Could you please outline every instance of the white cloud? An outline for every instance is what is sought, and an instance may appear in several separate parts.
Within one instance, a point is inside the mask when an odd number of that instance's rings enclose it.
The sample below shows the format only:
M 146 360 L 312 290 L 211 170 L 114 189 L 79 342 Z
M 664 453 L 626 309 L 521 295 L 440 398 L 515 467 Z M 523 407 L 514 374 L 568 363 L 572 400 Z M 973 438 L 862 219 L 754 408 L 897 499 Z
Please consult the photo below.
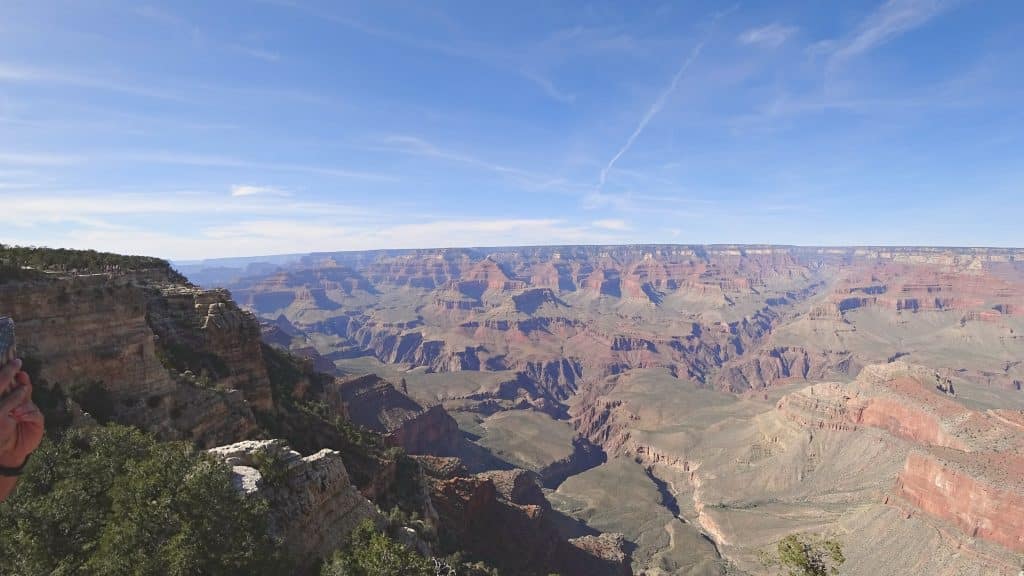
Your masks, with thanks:
M 291 196 L 289 192 L 274 187 L 266 186 L 244 185 L 233 185 L 231 188 L 231 195 L 234 197 L 259 196 Z
M 176 100 L 183 100 L 182 96 L 176 93 L 155 89 L 149 86 L 105 78 L 95 73 L 79 73 L 35 67 L 24 66 L 0 62 L 0 82 L 7 82 L 27 84 L 45 84 L 60 85 L 120 92 L 161 99 Z
M 225 156 L 184 154 L 156 151 L 158 152 L 138 152 L 116 153 L 96 158 L 122 162 L 127 161 L 145 163 L 214 167 L 259 169 L 275 171 L 307 173 L 344 178 L 377 181 L 396 181 L 397 177 L 387 174 L 349 170 L 340 168 L 288 163 L 266 163 Z
M 139 193 L 111 193 L 89 190 L 79 190 L 71 192 L 24 195 L 0 194 L 0 203 L 6 206 L 5 215 L 26 225 L 60 222 L 79 222 L 84 218 L 104 220 L 131 219 L 141 216 L 155 217 L 193 215 L 245 217 L 262 216 L 305 218 L 330 216 L 334 219 L 358 219 L 365 220 L 371 216 L 365 209 L 355 206 L 300 201 L 284 197 L 225 197 L 220 193 L 199 192 Z
M 630 226 L 626 221 L 619 219 L 600 219 L 592 222 L 592 226 L 608 230 L 621 231 L 630 230 Z
M 270 63 L 277 63 L 281 61 L 281 57 L 279 53 L 273 51 L 237 44 L 233 44 L 229 47 L 236 52 Z
M 143 5 L 135 8 L 133 11 L 136 15 L 162 24 L 187 28 L 192 29 L 196 28 L 186 20 L 177 15 L 153 5 Z
M 835 50 L 830 61 L 832 65 L 864 53 L 926 23 L 953 5 L 954 1 L 948 0 L 888 0 L 863 20 L 857 31 L 851 38 L 834 46 Z
M 46 154 L 22 153 L 8 153 L 0 152 L 0 164 L 5 165 L 34 166 L 56 166 L 72 164 L 82 161 L 82 158 L 78 156 Z
M 340 223 L 322 219 L 265 217 L 206 227 L 187 235 L 165 232 L 149 227 L 121 225 L 85 214 L 57 216 L 51 214 L 27 225 L 11 228 L 8 241 L 18 244 L 34 244 L 103 250 L 121 253 L 146 254 L 181 260 L 319 251 L 409 248 L 458 247 L 551 244 L 610 243 L 620 238 L 582 226 L 575 226 L 558 219 L 443 219 L 411 224 L 372 226 L 364 222 Z M 71 218 L 72 226 L 55 226 L 56 218 Z
M 158 194 L 114 194 L 90 191 L 28 196 L 0 193 L 0 202 L 9 207 L 5 215 L 13 224 L 4 242 L 93 249 L 185 259 L 341 250 L 554 244 L 609 243 L 622 240 L 611 231 L 555 218 L 450 218 L 425 216 L 406 206 L 400 209 L 403 213 L 418 214 L 421 221 L 394 225 L 395 206 L 375 206 L 372 213 L 363 208 L 339 204 L 304 202 L 291 197 L 259 195 L 225 197 L 222 193 L 181 192 Z M 177 232 L 173 225 L 184 220 L 191 224 Z
M 771 48 L 775 48 L 780 46 L 787 41 L 789 37 L 796 33 L 798 29 L 795 27 L 774 23 L 765 26 L 748 30 L 741 34 L 738 38 L 739 42 L 746 45 L 759 45 Z
M 574 103 L 576 99 L 576 95 L 559 89 L 551 80 L 529 69 L 523 69 L 521 72 L 522 76 L 539 86 L 547 96 L 561 103 L 570 104 Z
M 533 172 L 483 159 L 467 154 L 443 148 L 416 136 L 399 134 L 382 137 L 379 144 L 365 147 L 368 150 L 382 152 L 394 152 L 416 156 L 441 159 L 464 164 L 493 172 L 513 179 L 526 186 L 539 189 L 547 189 L 561 187 L 571 187 L 571 183 L 567 182 L 563 179 L 540 173 Z

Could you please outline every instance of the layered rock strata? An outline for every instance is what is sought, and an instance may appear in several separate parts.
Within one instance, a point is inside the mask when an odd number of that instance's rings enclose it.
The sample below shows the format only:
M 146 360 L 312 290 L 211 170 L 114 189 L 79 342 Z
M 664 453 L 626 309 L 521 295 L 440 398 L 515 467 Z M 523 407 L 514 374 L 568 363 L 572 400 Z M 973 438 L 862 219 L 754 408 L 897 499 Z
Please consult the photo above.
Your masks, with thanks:
M 218 302 L 206 299 L 202 290 L 185 287 L 194 303 L 198 299 L 207 306 L 188 329 L 212 335 L 207 339 L 220 345 L 217 350 L 227 356 L 226 365 L 239 369 L 240 379 L 229 376 L 219 388 L 213 381 L 202 387 L 195 379 L 171 373 L 162 358 L 161 342 L 149 321 L 149 311 L 163 304 L 161 295 L 131 277 L 104 274 L 78 277 L 48 276 L 31 281 L 0 284 L 0 308 L 16 320 L 20 353 L 40 365 L 41 384 L 78 399 L 85 409 L 96 415 L 141 427 L 164 439 L 190 439 L 206 446 L 237 440 L 257 433 L 250 398 L 259 406 L 266 406 L 264 398 L 269 386 L 264 372 L 258 378 L 247 374 L 244 367 L 255 367 L 261 356 L 248 356 L 259 342 L 245 340 L 252 332 L 239 327 L 240 317 L 255 326 L 254 320 L 240 312 L 234 317 L 217 308 L 211 313 L 209 308 Z M 222 336 L 238 330 L 245 332 L 232 348 L 233 339 Z M 231 383 L 247 384 L 247 390 L 232 389 Z
M 270 530 L 281 539 L 290 554 L 308 566 L 332 553 L 354 528 L 367 519 L 381 525 L 383 521 L 376 507 L 359 492 L 350 480 L 340 454 L 327 448 L 305 457 L 291 449 L 283 439 L 242 442 L 210 449 L 209 453 L 231 466 L 237 488 L 246 494 L 266 498 L 270 506 Z

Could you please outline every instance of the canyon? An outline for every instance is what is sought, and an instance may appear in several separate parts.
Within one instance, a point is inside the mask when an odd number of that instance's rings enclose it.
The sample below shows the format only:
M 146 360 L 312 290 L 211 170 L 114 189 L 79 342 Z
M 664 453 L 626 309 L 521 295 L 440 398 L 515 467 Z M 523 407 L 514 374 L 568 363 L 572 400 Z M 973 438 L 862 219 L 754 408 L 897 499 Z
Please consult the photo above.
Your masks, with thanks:
M 1016 574 L 1024 557 L 1024 340 L 1024 251 L 1007 249 L 827 248 L 752 246 L 567 246 L 329 253 L 275 259 L 177 264 L 183 276 L 161 261 L 97 272 L 22 268 L 0 277 L 0 309 L 16 318 L 20 351 L 41 395 L 38 399 L 55 429 L 113 423 L 135 426 L 164 441 L 185 441 L 229 465 L 237 490 L 268 502 L 270 529 L 308 574 L 365 520 L 423 554 L 459 552 L 511 574 L 770 574 L 761 557 L 781 539 L 796 532 L 827 535 L 841 542 L 847 559 L 840 574 Z
M 518 468 L 534 476 L 552 508 L 561 539 L 622 539 L 621 552 L 635 574 L 767 574 L 758 556 L 788 533 L 829 533 L 842 541 L 847 558 L 841 574 L 1018 574 L 1024 553 L 1021 503 L 1024 444 L 1024 339 L 1024 249 L 655 245 L 651 246 L 577 246 L 340 252 L 298 255 L 270 263 L 257 259 L 178 263 L 179 270 L 211 289 L 222 288 L 261 321 L 265 341 L 304 357 L 337 378 L 406 394 L 412 404 L 396 412 L 395 423 L 419 417 L 449 438 L 443 454 L 459 456 L 470 475 Z M 381 426 L 394 438 L 431 436 L 412 423 L 405 437 L 393 424 Z M 464 483 L 449 493 L 487 495 L 491 489 Z
M 516 490 L 500 491 L 506 480 L 466 469 L 457 458 L 442 479 L 431 479 L 432 460 L 457 453 L 465 441 L 456 422 L 439 403 L 423 406 L 390 383 L 374 376 L 340 378 L 316 371 L 317 361 L 274 348 L 255 315 L 238 307 L 225 289 L 204 289 L 187 282 L 164 263 L 154 268 L 90 273 L 25 269 L 0 273 L 0 308 L 17 322 L 19 352 L 35 385 L 35 399 L 47 416 L 47 425 L 54 438 L 72 428 L 86 429 L 107 423 L 135 426 L 162 441 L 186 441 L 228 465 L 237 491 L 268 503 L 269 529 L 299 574 L 313 574 L 362 522 L 369 521 L 426 555 L 461 552 L 511 573 L 629 574 L 623 538 L 593 531 L 583 538 L 568 538 L 557 530 L 553 511 L 532 474 L 506 466 Z M 544 550 L 543 554 L 526 558 L 485 535 L 502 532 L 525 549 Z

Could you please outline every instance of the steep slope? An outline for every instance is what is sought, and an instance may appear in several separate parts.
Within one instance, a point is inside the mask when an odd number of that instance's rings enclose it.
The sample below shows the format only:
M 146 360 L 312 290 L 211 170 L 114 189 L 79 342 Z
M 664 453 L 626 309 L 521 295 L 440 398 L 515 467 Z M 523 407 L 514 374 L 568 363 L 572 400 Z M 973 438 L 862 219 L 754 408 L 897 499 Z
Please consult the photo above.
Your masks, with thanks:
M 632 457 L 663 482 L 680 504 L 681 513 L 711 537 L 725 556 L 755 574 L 759 570 L 758 551 L 795 530 L 836 532 L 846 546 L 848 561 L 843 573 L 969 573 L 1014 574 L 1024 532 L 1020 525 L 1020 454 L 1024 453 L 1024 430 L 993 411 L 972 411 L 935 387 L 935 371 L 898 362 L 868 367 L 850 384 L 827 383 L 796 389 L 776 400 L 700 398 L 708 392 L 692 388 L 655 407 L 643 400 L 671 382 L 665 374 L 622 376 L 610 392 L 579 413 L 579 427 L 613 454 Z
M 1018 473 L 1014 429 L 1024 406 L 1024 316 L 1024 250 L 1014 249 L 920 248 L 825 248 L 770 246 L 559 246 L 308 254 L 269 274 L 242 275 L 228 286 L 260 317 L 287 334 L 276 341 L 355 377 L 370 373 L 402 385 L 419 406 L 442 405 L 463 431 L 474 468 L 522 466 L 542 475 L 558 510 L 590 526 L 626 533 L 634 569 L 658 573 L 712 573 L 722 567 L 721 555 L 753 574 L 761 571 L 757 551 L 794 531 L 835 531 L 850 551 L 848 573 L 1008 573 L 1020 530 L 1012 518 L 1019 491 L 1007 479 Z M 601 511 L 618 505 L 606 492 L 621 488 L 638 499 L 614 518 Z M 574 464 L 576 444 L 597 447 L 587 457 Z M 347 290 L 338 288 L 336 273 L 354 279 Z M 901 377 L 878 376 L 899 369 Z
M 258 325 L 255 318 L 234 306 L 223 292 L 212 292 L 173 283 L 167 277 L 141 281 L 116 274 L 81 276 L 38 275 L 30 280 L 0 284 L 0 308 L 16 319 L 20 353 L 40 363 L 40 375 L 47 386 L 75 399 L 97 417 L 137 425 L 165 439 L 191 439 L 206 447 L 251 436 L 257 432 L 253 410 L 270 410 L 270 387 L 259 352 Z M 182 313 L 174 319 L 167 312 L 174 307 Z
M 188 440 L 204 448 L 233 467 L 238 490 L 268 500 L 272 531 L 282 538 L 300 573 L 316 569 L 319 561 L 341 545 L 358 522 L 369 517 L 384 526 L 378 506 L 401 519 L 416 516 L 422 535 L 402 524 L 388 524 L 385 529 L 411 538 L 408 543 L 423 553 L 468 551 L 474 559 L 507 564 L 519 573 L 628 574 L 622 539 L 595 534 L 569 542 L 539 510 L 552 510 L 532 475 L 511 481 L 517 488 L 507 495 L 498 494 L 491 479 L 480 479 L 465 471 L 447 480 L 466 486 L 492 486 L 492 494 L 483 516 L 438 516 L 437 509 L 465 493 L 447 494 L 439 484 L 431 491 L 418 461 L 404 454 L 454 454 L 461 449 L 462 436 L 454 419 L 440 405 L 422 406 L 392 384 L 374 376 L 340 379 L 315 371 L 316 350 L 305 361 L 260 342 L 261 328 L 255 316 L 238 308 L 226 290 L 202 290 L 163 268 L 142 273 L 120 270 L 84 275 L 23 270 L 16 277 L 0 276 L 0 308 L 17 320 L 20 351 L 31 358 L 32 373 L 56 434 L 71 426 L 92 426 L 95 420 L 135 425 L 163 440 Z M 473 541 L 478 535 L 500 530 L 517 537 L 524 550 L 540 547 L 547 551 L 535 557 L 506 555 L 504 548 Z M 532 494 L 530 503 L 515 502 L 523 492 Z M 433 540 L 439 532 L 447 538 L 443 543 Z M 276 328 L 293 331 L 284 320 Z

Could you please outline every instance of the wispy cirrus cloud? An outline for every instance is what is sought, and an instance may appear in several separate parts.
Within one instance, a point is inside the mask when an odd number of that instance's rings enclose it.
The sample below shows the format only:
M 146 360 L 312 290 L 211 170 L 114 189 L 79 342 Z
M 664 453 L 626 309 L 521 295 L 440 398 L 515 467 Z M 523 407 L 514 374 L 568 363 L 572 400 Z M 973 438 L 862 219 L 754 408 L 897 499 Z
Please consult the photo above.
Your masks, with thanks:
M 401 134 L 394 134 L 380 138 L 373 144 L 362 147 L 369 151 L 398 153 L 429 158 L 434 158 L 464 164 L 514 179 L 528 188 L 551 190 L 574 188 L 573 183 L 563 178 L 495 162 L 472 155 L 442 147 L 417 136 Z
M 369 150 L 396 152 L 413 155 L 443 159 L 475 166 L 496 172 L 508 174 L 514 174 L 524 176 L 533 176 L 530 172 L 501 164 L 492 162 L 470 155 L 440 147 L 426 140 L 416 136 L 399 134 L 386 136 L 380 139 L 380 144 L 368 146 Z
M 0 62 L 0 82 L 27 84 L 35 84 L 58 85 L 125 93 L 134 95 L 160 99 L 183 101 L 187 99 L 181 94 L 173 91 L 158 89 L 143 84 L 106 77 L 102 74 L 92 72 L 86 73 Z
M 281 55 L 274 51 L 222 39 L 215 35 L 205 33 L 199 25 L 178 14 L 161 7 L 148 4 L 144 4 L 133 9 L 133 13 L 140 17 L 165 27 L 177 30 L 189 35 L 193 42 L 211 45 L 239 54 L 271 63 L 278 63 L 281 59 Z
M 21 244 L 46 244 L 136 254 L 145 254 L 183 260 L 321 251 L 398 248 L 460 247 L 537 244 L 539 240 L 556 243 L 609 243 L 621 238 L 592 227 L 572 224 L 562 219 L 450 218 L 431 219 L 422 222 L 394 225 L 389 217 L 369 226 L 365 221 L 341 221 L 290 215 L 256 217 L 238 214 L 233 222 L 202 227 L 187 235 L 166 232 L 156 227 L 137 225 L 135 220 L 109 220 L 91 213 L 68 214 L 66 219 L 50 212 L 33 221 L 12 229 L 11 241 Z M 54 228 L 54 222 L 72 222 L 75 226 Z
M 558 88 L 553 81 L 542 75 L 529 69 L 521 69 L 521 74 L 526 78 L 540 87 L 546 95 L 555 100 L 567 104 L 573 104 L 576 100 L 576 94 L 566 92 Z
M 275 196 L 282 197 L 291 196 L 290 192 L 275 187 L 267 186 L 245 185 L 233 185 L 231 188 L 231 196 L 236 197 L 265 196 Z
M 439 41 L 409 34 L 377 25 L 358 18 L 323 9 L 305 2 L 294 0 L 256 0 L 261 3 L 288 9 L 322 20 L 346 27 L 355 31 L 399 45 L 446 56 L 474 62 L 491 68 L 510 72 L 535 85 L 548 97 L 563 104 L 575 103 L 576 95 L 559 88 L 552 79 L 538 71 L 537 67 L 532 65 L 521 51 L 473 42 L 448 35 L 444 41 Z
M 230 44 L 230 49 L 238 53 L 270 63 L 275 64 L 281 62 L 282 58 L 280 54 L 274 51 L 255 47 L 238 44 Z
M 135 7 L 132 11 L 135 15 L 164 25 L 183 28 L 194 32 L 198 32 L 198 27 L 194 25 L 187 20 L 163 8 L 150 4 L 144 4 Z
M 213 214 L 218 213 L 246 215 L 273 214 L 291 214 L 297 216 L 306 216 L 336 212 L 340 214 L 365 214 L 365 210 L 341 204 L 326 205 L 292 200 L 283 196 L 258 198 L 258 202 L 250 202 L 245 198 L 236 196 L 213 203 L 202 201 L 216 195 L 206 191 L 175 191 L 155 193 L 129 192 L 112 193 L 93 190 L 67 190 L 17 198 L 8 212 L 16 212 L 19 219 L 33 221 L 44 216 L 60 219 L 68 219 L 75 214 L 109 218 L 131 215 Z M 0 194 L 0 201 L 16 199 Z
M 52 167 L 55 166 L 62 166 L 79 163 L 83 161 L 83 157 L 75 155 L 49 154 L 41 153 L 0 152 L 0 165 L 7 166 Z
M 737 39 L 741 44 L 748 45 L 756 45 L 768 48 L 778 48 L 799 30 L 794 26 L 789 26 L 777 23 L 773 23 L 766 26 L 750 29 L 740 34 Z
M 594 227 L 607 230 L 622 231 L 626 231 L 631 229 L 631 227 L 625 220 L 619 219 L 603 219 L 594 221 L 591 223 Z
M 824 50 L 832 49 L 829 65 L 834 66 L 844 61 L 865 53 L 927 23 L 956 4 L 958 0 L 887 0 L 862 21 L 853 35 L 846 40 L 824 45 Z
M 192 154 L 158 151 L 156 152 L 129 152 L 98 155 L 97 158 L 120 161 L 127 161 L 143 163 L 232 168 L 249 168 L 273 171 L 306 173 L 352 179 L 376 181 L 398 181 L 397 177 L 390 174 L 352 170 L 330 166 L 324 166 L 290 163 L 264 162 L 227 156 Z

